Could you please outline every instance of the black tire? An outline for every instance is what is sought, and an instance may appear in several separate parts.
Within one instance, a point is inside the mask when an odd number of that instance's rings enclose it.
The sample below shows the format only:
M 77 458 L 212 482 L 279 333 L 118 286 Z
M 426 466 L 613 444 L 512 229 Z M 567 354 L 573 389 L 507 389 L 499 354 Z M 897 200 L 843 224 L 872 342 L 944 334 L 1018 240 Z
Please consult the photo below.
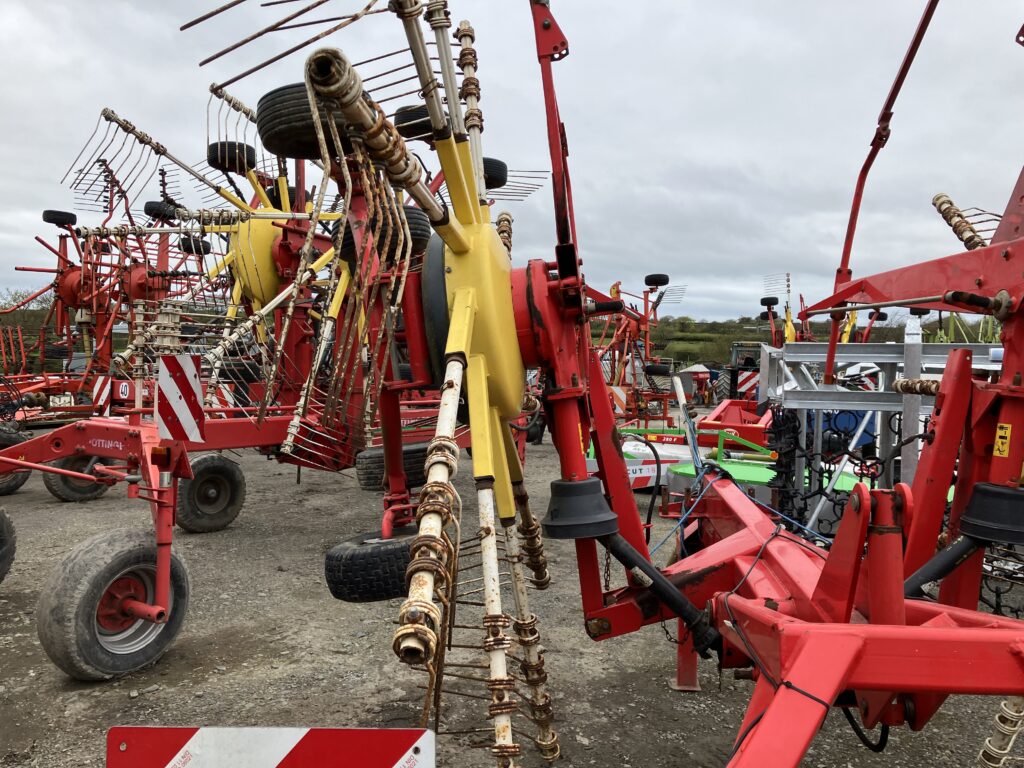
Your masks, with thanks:
M 777 297 L 769 296 L 760 299 L 761 306 L 768 308 L 778 305 L 779 301 Z
M 320 159 L 321 155 L 304 82 L 279 87 L 265 94 L 258 102 L 256 120 L 257 129 L 264 147 L 270 152 L 284 158 L 311 159 Z M 325 133 L 329 151 L 335 158 L 351 152 L 351 147 L 346 140 L 345 125 L 340 116 L 335 116 L 335 123 L 343 145 L 340 149 L 333 146 L 329 129 Z M 328 113 L 321 104 L 319 111 L 326 127 Z
M 265 191 L 272 207 L 278 210 L 283 210 L 280 194 L 278 187 L 275 185 L 266 188 Z M 287 188 L 288 199 L 290 206 L 294 206 L 297 190 L 293 185 Z M 306 198 L 309 199 L 309 194 L 307 193 Z
M 445 244 L 438 235 L 434 234 L 431 238 L 423 259 L 421 283 L 421 301 L 423 308 L 423 322 L 425 334 L 428 341 L 428 354 L 433 383 L 439 386 L 444 376 L 445 366 L 445 350 L 450 324 L 447 296 L 445 264 Z
M 6 513 L 4 509 L 0 508 L 0 582 L 2 582 L 10 570 L 15 558 L 16 548 L 16 532 L 13 523 Z
M 872 316 L 875 322 L 885 322 L 888 318 L 887 313 L 877 311 L 872 313 Z
M 773 310 L 767 310 L 759 313 L 759 319 L 763 321 L 767 321 L 771 318 L 778 318 L 779 316 L 777 312 Z
M 244 475 L 238 464 L 219 454 L 211 453 L 201 455 L 191 462 L 194 478 L 179 481 L 176 521 L 178 526 L 191 533 L 204 533 L 218 531 L 228 527 L 240 513 L 246 497 L 246 484 Z
M 645 374 L 649 376 L 670 376 L 672 372 L 670 365 L 664 364 L 647 364 L 644 368 Z
M 926 316 L 931 312 L 928 309 L 920 307 L 913 307 L 909 309 L 909 314 L 913 316 L 922 317 Z
M 428 110 L 424 104 L 399 107 L 393 117 L 393 123 L 398 133 L 407 141 L 422 140 L 429 143 L 433 143 L 433 135 Z
M 155 663 L 175 639 L 183 624 L 189 601 L 189 575 L 184 563 L 172 550 L 171 561 L 171 596 L 166 624 L 155 624 L 120 616 L 113 607 L 100 617 L 101 600 L 115 582 L 119 582 L 119 595 L 128 594 L 146 602 L 152 602 L 155 588 L 156 546 L 154 532 L 148 529 L 117 529 L 96 536 L 78 545 L 60 564 L 43 589 L 36 610 L 37 633 L 43 649 L 54 663 L 70 677 L 80 680 L 107 680 L 140 670 Z M 123 629 L 111 626 L 123 622 Z
M 645 276 L 645 285 L 648 287 L 663 287 L 668 285 L 670 281 L 669 275 L 661 273 L 653 273 Z
M 176 219 L 176 207 L 169 203 L 162 201 L 147 201 L 144 205 L 144 213 L 151 218 L 171 221 Z
M 530 424 L 526 431 L 526 439 L 528 443 L 538 445 L 543 443 L 543 437 L 546 427 L 546 420 L 542 414 Z
M 430 240 L 433 231 L 430 220 L 425 211 L 417 207 L 406 205 L 403 209 L 408 225 L 411 238 L 411 253 L 420 254 L 424 252 Z
M 44 486 L 55 498 L 63 502 L 87 502 L 98 498 L 105 494 L 110 488 L 110 484 L 92 482 L 54 473 L 44 472 L 43 477 Z M 82 454 L 68 457 L 52 462 L 52 466 L 62 469 L 89 474 L 95 474 L 92 465 L 96 464 L 96 457 Z
M 23 486 L 31 476 L 31 471 L 12 471 L 0 473 L 0 496 L 6 496 L 12 494 Z M 26 438 L 23 434 L 7 429 L 0 428 L 0 450 L 23 442 Z
M 410 560 L 410 544 L 417 531 L 416 526 L 409 526 L 396 531 L 391 539 L 383 540 L 379 532 L 359 534 L 344 540 L 329 550 L 325 556 L 325 578 L 333 598 L 347 602 L 369 602 L 403 598 L 407 595 L 406 573 Z
M 504 187 L 508 181 L 508 167 L 506 163 L 496 158 L 484 157 L 482 159 L 484 182 L 486 190 L 498 189 Z
M 715 381 L 713 387 L 716 402 L 720 403 L 729 398 L 730 392 L 730 386 L 729 377 L 723 372 Z
M 209 242 L 200 237 L 188 235 L 180 238 L 178 244 L 180 249 L 183 253 L 195 255 L 207 255 L 212 251 L 212 247 Z
M 423 210 L 412 206 L 404 206 L 403 211 L 409 227 L 412 254 L 420 254 L 424 252 L 433 233 L 429 218 Z M 354 272 L 358 263 L 357 256 L 356 238 L 351 227 L 346 226 L 341 239 L 340 254 Z M 388 251 L 385 258 L 395 258 L 398 254 L 398 239 L 396 231 L 387 234 Z M 369 232 L 375 231 L 378 219 L 374 216 L 368 220 L 366 227 Z M 340 219 L 334 222 L 331 229 L 332 238 L 336 237 L 337 232 L 342 223 Z M 384 238 L 384 230 L 382 226 L 381 234 Z M 377 253 L 383 253 L 378 246 Z
M 380 491 L 384 485 L 386 474 L 384 462 L 384 447 L 371 447 L 359 453 L 356 457 L 356 473 L 360 489 L 372 491 Z M 407 484 L 411 487 L 423 485 L 427 480 L 424 466 L 427 450 L 427 443 L 403 445 L 403 466 L 407 480 Z
M 52 224 L 59 227 L 68 226 L 75 226 L 77 223 L 77 215 L 71 212 L 55 210 L 44 210 L 42 213 L 42 220 L 46 223 Z
M 207 163 L 216 170 L 231 174 L 245 175 L 248 171 L 256 169 L 257 161 L 257 153 L 254 147 L 240 142 L 222 141 L 208 145 Z

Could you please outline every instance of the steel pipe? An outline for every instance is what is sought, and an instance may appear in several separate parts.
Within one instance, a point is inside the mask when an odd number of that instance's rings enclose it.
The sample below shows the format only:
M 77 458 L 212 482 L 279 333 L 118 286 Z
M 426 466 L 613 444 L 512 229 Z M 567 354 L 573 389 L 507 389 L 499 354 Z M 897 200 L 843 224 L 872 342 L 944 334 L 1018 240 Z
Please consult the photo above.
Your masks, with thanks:
M 461 360 L 453 358 L 447 363 L 438 411 L 435 437 L 428 452 L 426 484 L 421 496 L 418 540 L 424 542 L 440 542 L 444 533 L 445 513 L 451 514 L 450 507 L 445 510 L 442 489 L 450 488 L 450 482 L 456 472 L 452 462 L 458 459 L 444 456 L 445 445 L 453 442 L 465 366 Z M 440 625 L 441 611 L 434 601 L 437 580 L 433 568 L 445 562 L 422 568 L 416 567 L 415 559 L 440 560 L 438 553 L 424 545 L 415 547 L 407 576 L 409 585 L 408 595 L 399 612 L 399 627 L 394 636 L 393 648 L 401 660 L 410 664 L 424 664 L 431 660 L 437 640 L 437 631 Z M 424 508 L 424 497 L 433 503 Z

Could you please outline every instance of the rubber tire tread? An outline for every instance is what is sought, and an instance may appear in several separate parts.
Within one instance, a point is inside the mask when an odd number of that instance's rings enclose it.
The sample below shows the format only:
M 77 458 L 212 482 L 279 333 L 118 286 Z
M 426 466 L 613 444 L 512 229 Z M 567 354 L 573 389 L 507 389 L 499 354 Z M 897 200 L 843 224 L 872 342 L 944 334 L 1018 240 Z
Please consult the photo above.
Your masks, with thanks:
M 320 160 L 321 155 L 304 82 L 278 87 L 266 93 L 258 102 L 256 118 L 257 131 L 266 150 L 281 157 L 288 158 Z M 347 146 L 345 125 L 339 117 L 334 120 L 343 144 L 341 151 L 334 147 L 329 129 L 325 136 L 329 151 L 335 156 L 341 156 L 352 150 Z M 321 116 L 326 123 L 327 113 L 321 104 Z
M 243 508 L 246 496 L 246 481 L 243 471 L 237 463 L 219 454 L 210 453 L 199 456 L 191 462 L 194 478 L 180 480 L 179 485 L 176 512 L 176 524 L 182 529 L 190 533 L 208 533 L 225 529 L 236 519 Z M 231 503 L 222 511 L 215 515 L 205 514 L 194 508 L 190 493 L 193 484 L 198 480 L 201 473 L 219 469 L 223 471 L 227 476 L 232 495 Z
M 669 275 L 662 273 L 653 273 L 645 276 L 645 285 L 648 287 L 652 287 L 657 288 L 666 286 L 670 283 L 670 279 Z
M 132 654 L 113 654 L 103 648 L 94 638 L 94 617 L 99 598 L 114 575 L 132 565 L 156 563 L 155 535 L 153 529 L 114 529 L 88 539 L 73 549 L 44 585 L 36 609 L 37 634 L 43 649 L 56 666 L 74 679 L 86 681 L 107 680 L 146 668 L 157 662 L 180 632 L 188 609 L 190 587 L 188 570 L 173 548 L 171 556 L 171 587 L 173 602 L 171 613 L 163 630 L 144 648 Z
M 227 141 L 222 141 L 209 144 L 207 152 L 207 162 L 211 168 L 227 173 L 231 173 L 244 176 L 250 170 L 256 169 L 257 161 L 257 150 L 250 145 L 241 142 Z
M 505 162 L 495 158 L 483 157 L 482 161 L 485 189 L 490 190 L 499 189 L 505 186 L 508 182 L 508 167 Z
M 760 302 L 761 306 L 766 307 L 771 307 L 777 305 L 779 302 L 778 298 L 773 296 L 761 297 Z
M 383 447 L 371 447 L 359 453 L 356 457 L 356 472 L 359 485 L 362 490 L 379 491 L 383 488 L 386 476 Z M 424 467 L 427 451 L 427 443 L 417 443 L 403 446 L 403 466 L 409 487 L 424 485 L 426 481 L 426 473 Z
M 21 488 L 28 480 L 31 474 L 31 471 L 13 472 L 0 474 L 0 496 L 6 496 L 12 494 Z M 0 429 L 0 449 L 9 447 L 24 441 L 26 438 L 19 433 L 4 429 Z
M 77 223 L 77 216 L 73 212 L 69 212 L 57 210 L 44 210 L 42 213 L 42 219 L 45 223 L 52 224 L 56 226 L 75 226 Z
M 155 219 L 161 219 L 171 221 L 176 219 L 176 207 L 168 202 L 157 200 L 159 201 L 147 201 L 144 205 L 144 212 L 146 216 Z
M 325 556 L 325 579 L 333 598 L 347 602 L 372 602 L 404 598 L 407 594 L 406 571 L 411 560 L 410 545 L 417 530 L 411 525 L 408 534 L 368 545 L 363 542 L 381 537 L 380 532 L 364 533 L 347 538 L 329 550 Z
M 88 487 L 81 488 L 68 484 L 66 476 L 48 472 L 43 472 L 43 483 L 48 492 L 61 502 L 69 503 L 71 502 L 80 503 L 94 500 L 104 495 L 110 489 L 110 485 L 98 483 Z M 69 460 L 76 457 L 65 457 L 50 464 L 61 469 L 68 468 Z
M 4 509 L 0 508 L 0 582 L 2 582 L 10 570 L 15 559 L 17 538 L 14 525 Z
M 278 210 L 285 210 L 280 207 L 282 203 L 278 188 L 275 184 L 265 188 L 265 192 L 273 207 Z M 293 206 L 296 198 L 297 190 L 296 186 L 288 186 L 287 188 L 289 203 Z M 306 199 L 309 200 L 309 194 L 307 191 Z
M 413 206 L 405 206 L 403 210 L 405 214 L 411 237 L 411 253 L 416 254 L 421 254 L 425 251 L 433 232 L 429 217 L 423 209 Z
M 180 250 L 184 253 L 194 255 L 206 255 L 212 252 L 212 245 L 206 240 L 200 237 L 188 235 L 180 238 L 178 244 Z
M 414 206 L 404 206 L 403 210 L 409 227 L 412 254 L 421 254 L 425 251 L 433 233 L 429 218 L 424 210 Z M 351 226 L 346 225 L 341 239 L 340 254 L 354 272 L 357 261 L 356 240 Z M 397 254 L 397 238 L 393 232 L 388 238 L 389 250 L 386 258 L 395 258 Z M 331 230 L 332 238 L 336 237 L 337 232 L 342 223 L 340 219 L 334 222 Z M 369 232 L 373 232 L 376 227 L 376 217 L 371 217 L 367 224 Z
M 418 104 L 398 108 L 393 117 L 393 123 L 399 135 L 407 141 L 420 140 L 433 144 L 433 133 L 429 117 L 429 113 L 425 104 Z

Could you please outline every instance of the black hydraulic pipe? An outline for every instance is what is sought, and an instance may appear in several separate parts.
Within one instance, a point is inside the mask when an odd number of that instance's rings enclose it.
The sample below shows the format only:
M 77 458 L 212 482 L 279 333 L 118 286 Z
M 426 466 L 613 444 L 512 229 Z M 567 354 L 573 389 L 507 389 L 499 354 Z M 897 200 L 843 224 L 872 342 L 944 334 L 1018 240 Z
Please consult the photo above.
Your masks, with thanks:
M 708 623 L 706 615 L 695 607 L 693 603 L 680 592 L 654 565 L 627 542 L 619 533 L 598 538 L 617 561 L 628 569 L 638 569 L 651 580 L 650 591 L 675 614 L 680 618 L 690 631 L 695 650 L 704 658 L 710 658 L 710 649 L 720 647 L 721 638 L 717 630 Z
M 917 571 L 905 580 L 904 593 L 906 598 L 918 598 L 924 595 L 922 587 L 927 583 L 941 580 L 987 543 L 971 537 L 961 535 L 945 548 L 937 553 Z
M 645 527 L 645 543 L 650 544 L 651 528 L 654 509 L 660 492 L 661 480 L 661 461 L 660 456 L 652 441 L 640 434 L 632 435 L 638 438 L 652 451 L 656 466 L 656 472 L 655 479 L 647 512 Z

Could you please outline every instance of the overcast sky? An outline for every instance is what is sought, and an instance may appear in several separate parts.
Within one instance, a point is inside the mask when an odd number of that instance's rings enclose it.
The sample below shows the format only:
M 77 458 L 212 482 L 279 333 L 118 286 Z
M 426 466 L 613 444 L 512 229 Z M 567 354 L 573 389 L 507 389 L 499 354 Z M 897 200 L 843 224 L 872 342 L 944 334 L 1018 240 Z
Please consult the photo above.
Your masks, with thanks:
M 580 246 L 588 282 L 604 290 L 615 280 L 638 290 L 647 272 L 665 272 L 688 289 L 685 301 L 666 312 L 710 319 L 755 313 L 765 274 L 792 272 L 794 287 L 812 301 L 829 294 L 840 251 L 853 185 L 871 139 L 878 112 L 925 3 L 910 0 L 673 2 L 552 0 L 554 13 L 570 42 L 570 55 L 554 67 L 568 137 Z M 253 0 L 196 29 L 179 33 L 178 25 L 218 4 L 215 0 L 182 0 L 172 3 L 71 0 L 4 0 L 0 30 L 0 71 L 5 72 L 0 113 L 0 212 L 1 286 L 41 286 L 40 276 L 13 272 L 14 265 L 48 266 L 50 259 L 32 237 L 53 231 L 39 219 L 42 208 L 71 208 L 72 194 L 58 182 L 92 132 L 101 108 L 108 105 L 189 161 L 203 155 L 209 86 L 296 42 L 308 29 L 280 33 L 201 69 L 198 60 L 300 6 L 293 4 L 263 9 Z M 935 192 L 947 192 L 960 206 L 979 206 L 1001 212 L 1024 161 L 1024 49 L 1013 40 L 1024 19 L 1024 5 L 1003 0 L 947 0 L 940 5 L 895 111 L 892 136 L 869 181 L 852 265 L 858 275 L 955 252 L 957 243 L 929 203 Z M 549 169 L 542 98 L 528 0 L 451 0 L 452 17 L 470 19 L 476 29 L 485 119 L 485 152 L 519 169 Z M 551 256 L 554 238 L 549 184 L 525 202 L 507 206 L 515 216 L 514 260 Z M 328 40 L 355 60 L 393 49 L 401 38 L 400 25 L 388 13 L 365 20 Z M 228 89 L 253 107 L 265 91 L 302 78 L 302 52 Z M 320 18 L 359 9 L 364 0 L 333 0 L 307 18 Z

